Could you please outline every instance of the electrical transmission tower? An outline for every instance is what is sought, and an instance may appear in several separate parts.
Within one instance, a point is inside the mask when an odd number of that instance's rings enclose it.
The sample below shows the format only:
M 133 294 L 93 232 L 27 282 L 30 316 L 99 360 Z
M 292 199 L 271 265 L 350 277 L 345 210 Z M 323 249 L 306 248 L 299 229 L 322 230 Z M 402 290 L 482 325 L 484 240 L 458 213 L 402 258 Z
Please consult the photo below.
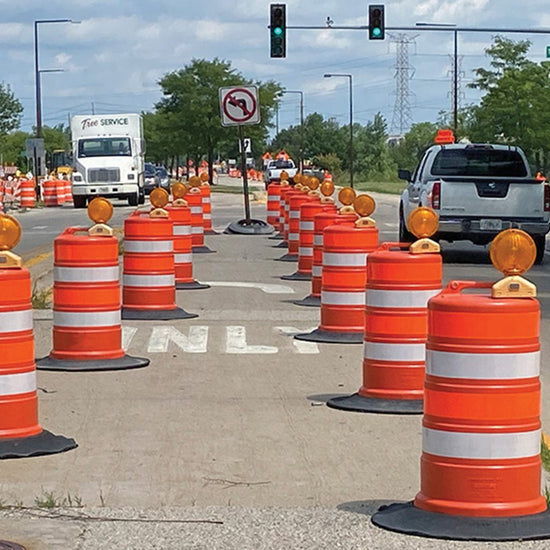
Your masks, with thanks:
M 409 44 L 413 43 L 417 35 L 395 34 L 390 34 L 390 43 L 394 43 L 397 45 L 396 52 L 396 63 L 395 67 L 396 89 L 395 93 L 396 97 L 390 129 L 390 134 L 402 136 L 410 128 L 412 121 L 410 98 L 415 95 L 409 90 L 409 80 L 413 77 L 415 69 L 409 64 Z

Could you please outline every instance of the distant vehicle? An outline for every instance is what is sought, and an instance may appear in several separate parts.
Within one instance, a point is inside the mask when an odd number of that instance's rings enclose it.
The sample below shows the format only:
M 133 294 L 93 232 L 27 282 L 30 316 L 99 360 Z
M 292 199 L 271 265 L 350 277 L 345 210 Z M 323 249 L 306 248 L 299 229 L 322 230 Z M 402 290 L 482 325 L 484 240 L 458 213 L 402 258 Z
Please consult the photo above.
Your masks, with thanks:
M 144 170 L 144 194 L 149 195 L 153 189 L 160 186 L 160 177 L 157 175 L 156 168 L 152 163 L 145 163 Z
M 85 208 L 87 201 L 96 196 L 110 198 L 127 199 L 131 207 L 144 203 L 144 165 L 145 143 L 143 136 L 143 122 L 140 114 L 117 114 L 113 115 L 79 115 L 71 118 L 71 130 L 74 162 L 72 180 L 73 199 L 76 208 Z
M 270 160 L 264 173 L 264 180 L 266 187 L 271 183 L 277 182 L 281 182 L 281 173 L 284 171 L 288 173 L 290 183 L 292 183 L 292 178 L 297 174 L 297 169 L 293 160 L 291 159 L 286 160 L 282 159 L 277 160 Z
M 494 144 L 477 144 L 452 143 L 443 145 L 435 145 L 429 148 L 412 174 L 407 170 L 399 170 L 399 177 L 408 183 L 401 197 L 399 212 L 399 239 L 403 242 L 410 242 L 414 239 L 407 225 L 409 214 L 418 206 L 432 207 L 439 214 L 439 226 L 434 238 L 452 242 L 456 240 L 469 240 L 475 244 L 488 244 L 502 230 L 510 228 L 522 229 L 533 237 L 537 249 L 536 262 L 541 263 L 544 258 L 546 236 L 550 228 L 550 186 L 542 180 L 533 177 L 523 151 L 519 147 Z
M 161 187 L 168 191 L 170 191 L 170 178 L 168 172 L 165 167 L 161 166 L 160 167 L 156 167 L 156 174 L 159 178 L 159 183 Z
M 73 163 L 72 152 L 61 149 L 55 149 L 52 154 L 52 167 L 51 174 L 58 178 L 64 177 L 65 178 L 70 179 L 72 172 L 72 167 Z

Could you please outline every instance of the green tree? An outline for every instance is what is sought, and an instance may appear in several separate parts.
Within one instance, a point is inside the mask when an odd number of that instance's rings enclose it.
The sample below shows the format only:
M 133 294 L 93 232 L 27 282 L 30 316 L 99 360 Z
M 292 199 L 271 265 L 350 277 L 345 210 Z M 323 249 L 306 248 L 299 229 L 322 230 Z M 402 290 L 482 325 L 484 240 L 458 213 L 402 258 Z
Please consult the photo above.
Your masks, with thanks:
M 0 82 L 0 134 L 6 134 L 13 130 L 19 128 L 22 114 L 23 108 L 19 100 L 15 96 L 8 85 Z
M 26 169 L 27 165 L 26 164 L 25 143 L 27 138 L 31 137 L 29 133 L 21 131 L 15 131 L 8 134 L 1 135 L 0 140 L 1 162 L 8 164 L 12 164 L 22 168 Z
M 420 160 L 425 150 L 434 143 L 434 138 L 437 132 L 438 128 L 436 124 L 428 122 L 413 124 L 402 140 L 396 145 L 390 148 L 391 154 L 398 168 L 413 171 Z

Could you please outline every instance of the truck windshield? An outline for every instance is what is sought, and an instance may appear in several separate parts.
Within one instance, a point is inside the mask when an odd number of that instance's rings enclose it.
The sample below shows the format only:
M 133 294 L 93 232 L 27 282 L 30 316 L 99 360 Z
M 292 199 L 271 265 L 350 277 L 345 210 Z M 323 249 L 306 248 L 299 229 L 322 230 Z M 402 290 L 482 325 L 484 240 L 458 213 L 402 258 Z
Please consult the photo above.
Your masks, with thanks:
M 443 149 L 438 152 L 431 169 L 431 174 L 438 176 L 463 176 L 504 177 L 527 177 L 527 169 L 522 157 L 516 150 L 468 147 L 463 149 Z
M 278 160 L 273 163 L 272 162 L 269 167 L 277 169 L 294 168 L 295 166 L 292 160 Z
M 79 140 L 78 147 L 78 154 L 79 158 L 88 157 L 121 156 L 131 156 L 130 139 L 125 137 L 119 138 L 91 138 Z

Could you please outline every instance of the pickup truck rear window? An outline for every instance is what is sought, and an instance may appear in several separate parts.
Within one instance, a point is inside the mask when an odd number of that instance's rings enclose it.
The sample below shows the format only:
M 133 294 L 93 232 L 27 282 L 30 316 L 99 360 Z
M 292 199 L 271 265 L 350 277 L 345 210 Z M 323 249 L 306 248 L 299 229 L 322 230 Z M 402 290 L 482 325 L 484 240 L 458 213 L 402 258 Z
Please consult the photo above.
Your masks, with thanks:
M 442 176 L 468 176 L 499 177 L 524 177 L 528 175 L 525 163 L 521 155 L 516 151 L 512 150 L 477 148 L 443 149 L 436 154 L 431 170 L 431 175 Z

